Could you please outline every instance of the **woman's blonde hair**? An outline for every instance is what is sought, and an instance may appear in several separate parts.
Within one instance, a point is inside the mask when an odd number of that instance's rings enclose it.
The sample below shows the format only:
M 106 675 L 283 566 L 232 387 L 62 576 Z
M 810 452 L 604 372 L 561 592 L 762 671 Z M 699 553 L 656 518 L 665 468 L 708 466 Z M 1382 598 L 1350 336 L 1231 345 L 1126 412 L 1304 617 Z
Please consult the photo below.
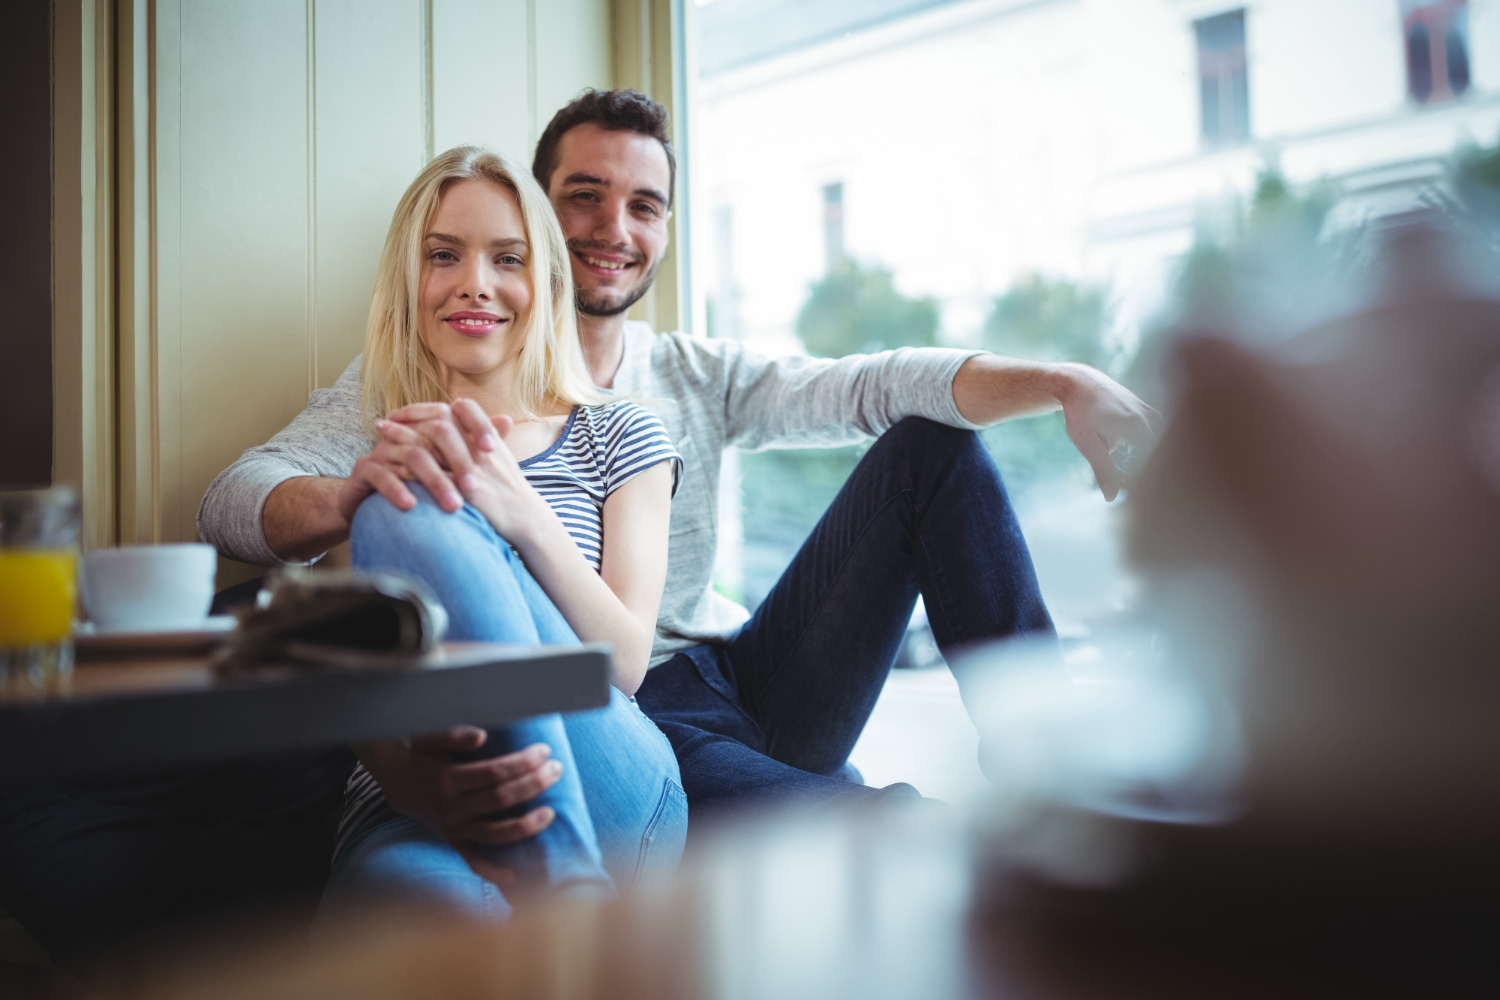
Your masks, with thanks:
M 414 180 L 398 203 L 382 253 L 369 316 L 362 368 L 364 418 L 368 425 L 404 404 L 449 400 L 439 363 L 418 333 L 419 295 L 426 232 L 446 184 L 461 179 L 485 179 L 503 185 L 516 194 L 530 250 L 528 268 L 533 291 L 529 322 L 518 360 L 515 393 L 521 411 L 530 418 L 542 413 L 553 400 L 572 405 L 596 405 L 609 399 L 592 384 L 579 343 L 569 259 L 565 239 L 550 204 L 537 182 L 523 169 L 499 153 L 467 145 L 447 151 L 434 158 Z

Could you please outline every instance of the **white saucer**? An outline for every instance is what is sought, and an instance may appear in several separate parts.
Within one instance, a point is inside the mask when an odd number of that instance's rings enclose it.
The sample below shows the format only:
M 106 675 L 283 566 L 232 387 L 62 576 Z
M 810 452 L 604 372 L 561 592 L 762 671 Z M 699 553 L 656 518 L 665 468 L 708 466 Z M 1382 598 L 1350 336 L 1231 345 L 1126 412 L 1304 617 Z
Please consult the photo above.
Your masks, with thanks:
M 190 628 L 170 630 L 116 629 L 99 629 L 91 623 L 81 624 L 74 635 L 75 653 L 82 659 L 134 658 L 147 654 L 165 654 L 181 656 L 206 655 L 229 639 L 237 624 L 237 619 L 232 616 L 212 616 Z
M 100 637 L 131 636 L 161 636 L 214 634 L 231 631 L 237 626 L 237 620 L 234 616 L 223 615 L 221 616 L 210 616 L 190 626 L 166 629 L 156 628 L 121 627 L 115 626 L 111 627 L 101 626 L 93 622 L 80 622 L 74 636 L 87 635 Z

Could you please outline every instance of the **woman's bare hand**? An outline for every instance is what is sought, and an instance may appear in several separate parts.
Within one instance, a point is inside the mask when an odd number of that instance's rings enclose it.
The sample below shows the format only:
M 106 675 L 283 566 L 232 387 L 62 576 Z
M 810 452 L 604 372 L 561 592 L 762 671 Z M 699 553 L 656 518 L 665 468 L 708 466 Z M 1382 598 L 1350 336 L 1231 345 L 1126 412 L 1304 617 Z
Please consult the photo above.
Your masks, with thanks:
M 532 538 L 540 526 L 553 516 L 546 502 L 526 478 L 505 440 L 513 425 L 511 418 L 503 415 L 491 417 L 472 399 L 458 399 L 452 406 L 452 424 L 443 428 L 444 435 L 461 435 L 468 446 L 468 468 L 454 470 L 454 481 L 466 500 L 482 513 L 500 535 L 519 547 Z

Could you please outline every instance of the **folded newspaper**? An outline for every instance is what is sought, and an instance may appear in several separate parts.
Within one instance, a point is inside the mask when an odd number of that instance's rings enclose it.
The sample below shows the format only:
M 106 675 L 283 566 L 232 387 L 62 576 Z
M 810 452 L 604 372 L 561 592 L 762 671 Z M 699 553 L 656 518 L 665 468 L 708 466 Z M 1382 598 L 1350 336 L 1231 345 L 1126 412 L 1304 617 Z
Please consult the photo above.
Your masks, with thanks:
M 273 573 L 253 604 L 237 612 L 240 622 L 233 639 L 217 656 L 219 669 L 231 672 L 269 663 L 350 669 L 389 669 L 412 665 L 424 654 L 434 650 L 446 631 L 448 618 L 444 607 L 424 584 L 394 574 L 351 571 L 314 571 L 292 568 Z

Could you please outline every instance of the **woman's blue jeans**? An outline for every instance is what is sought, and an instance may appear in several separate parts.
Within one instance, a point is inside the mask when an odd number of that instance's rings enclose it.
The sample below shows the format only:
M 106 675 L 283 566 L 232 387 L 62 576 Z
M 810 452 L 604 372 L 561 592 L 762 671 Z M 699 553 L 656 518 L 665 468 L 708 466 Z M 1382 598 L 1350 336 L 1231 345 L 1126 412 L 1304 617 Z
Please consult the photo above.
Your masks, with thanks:
M 492 729 L 480 754 L 491 757 L 543 741 L 564 768 L 559 781 L 525 807 L 550 806 L 557 816 L 543 832 L 522 842 L 483 848 L 492 862 L 517 872 L 521 881 L 570 891 L 609 892 L 612 885 L 629 886 L 644 874 L 670 872 L 680 858 L 686 838 L 687 807 L 674 754 L 666 738 L 625 695 L 612 688 L 608 707 L 564 716 L 547 715 Z M 479 512 L 468 506 L 452 514 L 442 511 L 420 485 L 411 484 L 419 503 L 412 511 L 400 512 L 377 494 L 365 499 L 351 527 L 351 562 L 356 569 L 394 572 L 426 583 L 440 599 L 450 616 L 449 639 L 576 646 L 578 638 L 512 549 Z M 481 917 L 504 919 L 512 908 L 499 889 L 473 872 L 454 846 L 419 822 L 383 806 L 351 833 L 335 861 L 324 897 L 325 909 L 375 897 L 415 899 L 451 906 Z

